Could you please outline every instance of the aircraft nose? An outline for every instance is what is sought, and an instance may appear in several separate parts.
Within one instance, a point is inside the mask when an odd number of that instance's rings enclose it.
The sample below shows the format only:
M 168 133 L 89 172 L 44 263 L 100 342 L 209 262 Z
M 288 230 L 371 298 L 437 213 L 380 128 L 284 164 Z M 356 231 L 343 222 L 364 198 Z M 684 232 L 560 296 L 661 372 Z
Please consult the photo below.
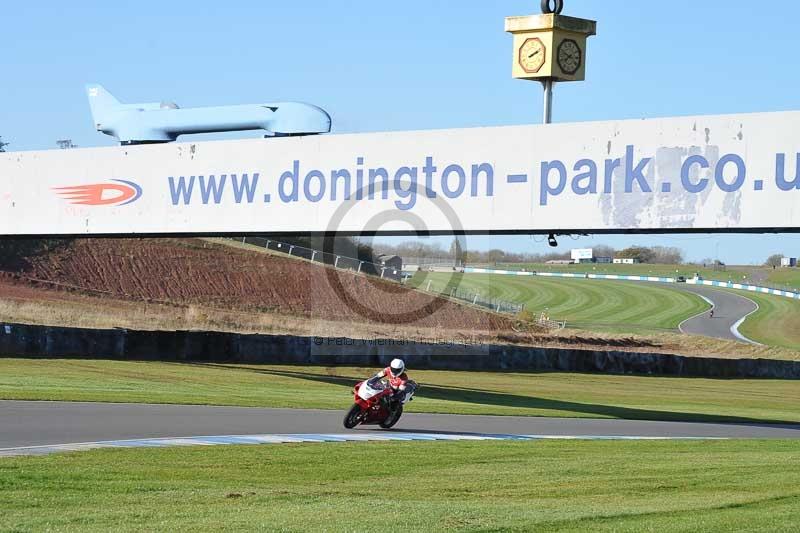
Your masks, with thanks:
M 324 110 L 316 106 L 309 104 L 294 102 L 286 102 L 284 103 L 276 104 L 277 109 L 274 116 L 271 121 L 271 130 L 276 133 L 288 134 L 317 133 L 326 133 L 330 132 L 332 123 L 330 115 Z

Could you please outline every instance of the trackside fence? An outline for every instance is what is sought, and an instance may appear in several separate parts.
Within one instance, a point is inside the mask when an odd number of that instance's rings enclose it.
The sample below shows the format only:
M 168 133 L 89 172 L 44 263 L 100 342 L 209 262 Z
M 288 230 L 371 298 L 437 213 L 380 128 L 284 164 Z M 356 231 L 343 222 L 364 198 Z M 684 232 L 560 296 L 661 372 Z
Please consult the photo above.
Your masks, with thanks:
M 499 299 L 487 298 L 478 293 L 455 287 L 450 288 L 446 287 L 438 286 L 430 281 L 429 281 L 419 288 L 426 290 L 425 291 L 444 295 L 448 297 L 466 302 L 472 305 L 488 309 L 499 313 L 518 314 L 525 309 L 525 304 L 518 304 Z
M 333 254 L 318 250 L 261 237 L 243 237 L 227 239 L 254 246 L 342 269 L 350 270 L 359 273 L 397 282 L 404 284 L 406 279 L 402 271 L 376 263 L 362 260 L 342 255 Z M 524 304 L 518 304 L 498 299 L 487 298 L 477 293 L 468 291 L 457 287 L 453 288 L 442 287 L 439 291 L 429 281 L 420 289 L 499 313 L 510 314 L 517 314 L 525 309 Z
M 342 269 L 393 280 L 402 277 L 402 272 L 394 268 L 375 263 L 354 258 L 343 255 L 330 253 L 315 249 L 259 237 L 243 237 L 241 238 L 230 238 L 229 240 L 260 247 L 269 250 L 312 261 Z

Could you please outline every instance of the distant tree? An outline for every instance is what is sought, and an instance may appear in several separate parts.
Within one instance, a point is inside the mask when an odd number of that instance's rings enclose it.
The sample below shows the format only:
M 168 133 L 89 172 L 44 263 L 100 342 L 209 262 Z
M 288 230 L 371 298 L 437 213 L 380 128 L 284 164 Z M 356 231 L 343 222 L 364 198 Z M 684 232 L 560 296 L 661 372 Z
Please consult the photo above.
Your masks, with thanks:
M 608 257 L 612 258 L 616 255 L 616 251 L 613 247 L 606 245 L 598 245 L 593 247 L 593 253 L 594 257 Z
M 466 252 L 461 241 L 459 237 L 455 237 L 451 243 L 450 252 L 454 260 L 454 263 L 458 266 L 464 266 L 466 259 Z
M 654 252 L 649 247 L 636 246 L 632 246 L 617 253 L 617 257 L 622 258 L 636 259 L 642 263 L 650 263 L 654 262 L 655 256 Z
M 0 152 L 6 152 L 5 147 L 9 145 L 11 143 L 3 142 L 2 136 L 0 136 Z
M 765 264 L 766 266 L 775 267 L 781 266 L 781 260 L 783 259 L 783 255 L 781 254 L 774 254 L 770 256 L 769 257 Z
M 651 249 L 654 254 L 653 262 L 659 264 L 681 264 L 684 260 L 684 254 L 682 250 L 676 247 L 670 247 L 656 246 L 651 248 Z
M 490 263 L 497 263 L 504 262 L 506 255 L 504 251 L 499 249 L 492 249 L 485 253 L 485 260 Z

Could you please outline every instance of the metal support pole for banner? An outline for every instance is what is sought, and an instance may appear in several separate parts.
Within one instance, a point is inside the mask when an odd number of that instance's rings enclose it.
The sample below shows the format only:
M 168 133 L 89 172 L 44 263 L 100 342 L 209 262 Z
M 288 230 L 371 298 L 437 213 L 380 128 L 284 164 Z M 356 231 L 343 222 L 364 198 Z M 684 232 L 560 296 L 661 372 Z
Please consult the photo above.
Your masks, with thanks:
M 555 83 L 553 79 L 547 79 L 542 82 L 544 89 L 543 121 L 544 124 L 550 124 L 552 121 L 553 90 L 554 83 Z
M 311 261 L 314 262 L 315 260 L 315 256 L 317 252 L 316 250 L 312 250 L 312 252 Z
M 361 261 L 358 266 L 357 272 L 360 273 L 361 273 L 361 270 L 364 263 L 365 262 Z

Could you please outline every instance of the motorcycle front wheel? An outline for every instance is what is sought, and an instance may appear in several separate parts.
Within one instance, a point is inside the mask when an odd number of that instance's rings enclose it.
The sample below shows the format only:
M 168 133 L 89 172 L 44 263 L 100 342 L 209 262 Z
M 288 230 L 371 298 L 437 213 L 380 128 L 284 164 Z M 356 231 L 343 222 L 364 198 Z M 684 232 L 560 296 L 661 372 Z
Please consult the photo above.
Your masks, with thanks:
M 361 421 L 362 408 L 358 404 L 354 404 L 347 413 L 344 418 L 343 424 L 346 429 L 351 429 L 357 426 Z
M 396 410 L 387 417 L 384 421 L 379 424 L 381 428 L 385 429 L 389 429 L 395 425 L 399 420 L 403 412 L 403 407 L 401 404 Z

